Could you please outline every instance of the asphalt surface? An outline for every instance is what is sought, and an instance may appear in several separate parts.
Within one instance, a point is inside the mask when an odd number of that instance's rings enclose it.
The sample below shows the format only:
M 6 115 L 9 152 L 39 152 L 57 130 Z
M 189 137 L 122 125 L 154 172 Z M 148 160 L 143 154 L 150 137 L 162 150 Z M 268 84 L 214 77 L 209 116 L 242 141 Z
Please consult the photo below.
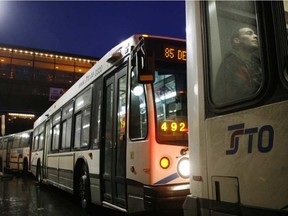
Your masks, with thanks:
M 14 173 L 8 175 L 4 178 L 0 178 L 0 216 L 71 216 L 117 216 L 123 216 L 128 214 L 93 205 L 89 212 L 85 212 L 77 203 L 73 195 L 69 193 L 52 186 L 37 184 L 35 178 L 30 174 L 23 175 L 21 174 Z M 135 214 L 138 215 L 144 216 L 158 215 L 156 216 L 164 215 L 183 216 L 182 212 L 171 212 L 163 214 L 158 213 L 156 214 L 147 213 Z

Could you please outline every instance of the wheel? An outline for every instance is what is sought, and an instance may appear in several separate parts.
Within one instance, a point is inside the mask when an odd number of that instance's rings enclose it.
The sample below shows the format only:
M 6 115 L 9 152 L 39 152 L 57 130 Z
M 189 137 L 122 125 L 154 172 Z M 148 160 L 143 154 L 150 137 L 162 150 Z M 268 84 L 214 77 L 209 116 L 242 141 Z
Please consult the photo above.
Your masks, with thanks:
M 83 165 L 81 169 L 78 171 L 80 171 L 78 176 L 77 185 L 78 196 L 80 204 L 82 208 L 87 210 L 89 207 L 91 199 L 90 190 L 90 186 L 89 175 L 88 170 L 86 165 Z

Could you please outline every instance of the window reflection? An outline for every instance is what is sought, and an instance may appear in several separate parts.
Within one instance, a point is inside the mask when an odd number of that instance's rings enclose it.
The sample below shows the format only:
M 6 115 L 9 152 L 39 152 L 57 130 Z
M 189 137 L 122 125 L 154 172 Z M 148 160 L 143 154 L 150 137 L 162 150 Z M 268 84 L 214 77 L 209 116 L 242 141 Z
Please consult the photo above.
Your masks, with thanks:
M 186 94 L 187 88 L 186 81 L 186 74 L 185 65 L 175 65 L 174 67 L 171 65 L 166 65 L 162 64 L 157 65 L 155 73 L 155 81 L 153 85 L 154 91 L 154 97 L 156 108 L 157 130 L 157 141 L 160 143 L 187 144 L 188 137 L 187 130 L 188 132 L 187 117 L 187 98 Z
M 259 50 L 260 50 L 260 43 L 258 35 L 258 28 L 256 16 L 255 3 L 254 1 L 226 2 L 209 1 L 207 9 L 209 13 L 208 25 L 209 43 L 210 79 L 211 94 L 213 102 L 218 105 L 222 105 L 249 99 L 257 95 L 258 90 L 261 88 L 264 79 L 263 77 L 261 61 Z

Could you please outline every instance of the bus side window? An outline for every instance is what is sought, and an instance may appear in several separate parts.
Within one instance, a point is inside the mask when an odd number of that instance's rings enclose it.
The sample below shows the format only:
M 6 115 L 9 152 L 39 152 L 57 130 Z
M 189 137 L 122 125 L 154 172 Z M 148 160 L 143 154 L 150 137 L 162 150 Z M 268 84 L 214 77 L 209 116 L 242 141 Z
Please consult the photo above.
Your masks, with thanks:
M 33 145 L 32 150 L 34 151 L 38 150 L 38 137 L 39 139 L 38 134 L 38 130 L 40 129 L 36 128 L 33 132 L 33 143 L 32 147 Z
M 43 149 L 44 137 L 43 131 L 39 136 L 39 150 L 42 150 Z
M 146 138 L 147 134 L 147 111 L 146 100 L 145 96 L 144 85 L 142 84 L 137 83 L 137 78 L 135 75 L 133 78 L 132 76 L 131 88 L 131 92 L 130 105 L 131 103 L 130 112 L 130 123 L 129 130 L 130 138 L 133 140 Z
M 44 143 L 44 124 L 42 124 L 39 129 L 39 140 L 38 149 L 41 150 L 43 149 Z
M 259 50 L 260 43 L 259 42 L 257 21 L 256 17 L 255 2 L 251 1 L 227 2 L 222 2 L 211 1 L 207 4 L 208 16 L 208 29 L 209 61 L 210 95 L 213 103 L 220 106 L 225 105 L 234 104 L 238 102 L 248 100 L 254 98 L 263 85 L 263 77 L 261 61 Z
M 67 149 L 65 150 L 70 149 L 71 145 L 72 123 L 73 105 L 73 102 L 71 102 L 63 108 L 62 115 L 62 131 L 61 135 L 62 137 L 61 148 L 62 150 Z
M 53 120 L 52 125 L 53 123 L 52 130 L 52 149 L 50 150 L 54 151 L 58 151 L 59 147 L 60 130 L 60 120 L 61 116 L 60 115 L 61 113 L 59 112 L 53 116 Z
M 100 137 L 101 121 L 101 110 L 102 92 L 103 79 L 102 78 L 98 78 L 100 79 L 97 79 L 93 87 L 94 91 L 93 89 L 94 96 L 93 94 L 93 120 L 93 127 L 92 131 L 93 148 L 98 149 L 100 145 L 101 135 Z
M 75 101 L 75 113 L 77 113 L 75 117 L 75 129 L 74 144 L 74 148 L 78 149 L 88 147 L 90 142 L 90 122 L 91 108 L 92 88 L 90 88 L 87 90 L 82 94 L 77 97 Z

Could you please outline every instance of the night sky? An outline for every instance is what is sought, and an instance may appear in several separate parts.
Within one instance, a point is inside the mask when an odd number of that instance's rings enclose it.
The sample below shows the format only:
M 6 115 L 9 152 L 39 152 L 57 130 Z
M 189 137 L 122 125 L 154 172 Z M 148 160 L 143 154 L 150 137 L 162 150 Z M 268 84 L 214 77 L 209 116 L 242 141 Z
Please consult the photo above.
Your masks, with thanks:
M 123 40 L 134 34 L 142 33 L 149 34 L 181 38 L 185 39 L 185 4 L 184 0 L 172 1 L 86 1 L 82 2 L 78 1 L 18 1 L 0 1 L 0 43 L 26 47 L 90 56 L 101 57 L 108 51 Z

